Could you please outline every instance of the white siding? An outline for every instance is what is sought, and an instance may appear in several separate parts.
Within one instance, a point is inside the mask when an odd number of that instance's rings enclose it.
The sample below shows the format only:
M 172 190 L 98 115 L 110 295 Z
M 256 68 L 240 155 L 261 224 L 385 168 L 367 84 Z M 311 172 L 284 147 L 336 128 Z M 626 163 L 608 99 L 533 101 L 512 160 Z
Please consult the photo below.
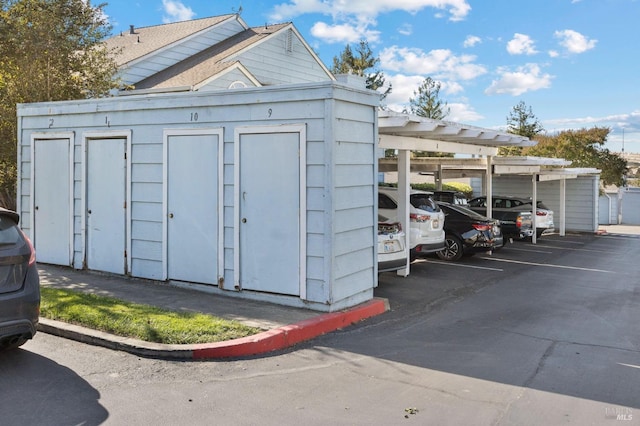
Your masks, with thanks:
M 599 178 L 592 176 L 582 176 L 576 179 L 566 179 L 566 193 L 565 216 L 567 231 L 576 231 L 593 232 L 597 230 L 598 214 L 598 188 Z M 528 176 L 495 176 L 493 180 L 493 195 L 508 195 L 528 198 L 532 196 L 532 178 Z M 559 222 L 560 218 L 558 213 L 560 208 L 560 181 L 537 182 L 537 199 L 542 202 L 549 208 L 554 211 L 554 218 L 556 229 L 559 229 Z
M 29 218 L 30 180 L 29 140 L 32 132 L 74 131 L 78 135 L 88 132 L 131 132 L 131 159 L 130 250 L 129 257 L 131 276 L 160 280 L 163 275 L 163 130 L 168 129 L 224 128 L 223 203 L 224 289 L 233 291 L 234 272 L 234 129 L 239 126 L 268 126 L 305 123 L 307 137 L 306 192 L 307 199 L 306 222 L 306 301 L 285 298 L 278 302 L 324 310 L 340 309 L 371 299 L 376 279 L 376 244 L 375 195 L 377 162 L 375 146 L 377 140 L 376 115 L 378 96 L 372 92 L 342 86 L 334 82 L 224 91 L 132 96 L 84 101 L 35 104 L 20 107 L 20 195 L 22 217 Z M 83 268 L 81 188 L 84 184 L 81 169 L 83 160 L 77 136 L 74 157 L 74 267 Z M 54 128 L 49 129 L 50 119 L 54 121 Z
M 318 62 L 295 34 L 291 34 L 291 49 L 286 48 L 289 36 L 288 31 L 283 31 L 266 41 L 249 50 L 231 58 L 240 60 L 243 65 L 264 85 L 270 85 L 326 81 L 330 78 Z
M 129 84 L 133 84 L 142 80 L 222 41 L 246 29 L 237 21 L 232 21 L 226 21 L 204 33 L 200 34 L 181 43 L 155 53 L 123 68 L 120 73 L 124 83 Z

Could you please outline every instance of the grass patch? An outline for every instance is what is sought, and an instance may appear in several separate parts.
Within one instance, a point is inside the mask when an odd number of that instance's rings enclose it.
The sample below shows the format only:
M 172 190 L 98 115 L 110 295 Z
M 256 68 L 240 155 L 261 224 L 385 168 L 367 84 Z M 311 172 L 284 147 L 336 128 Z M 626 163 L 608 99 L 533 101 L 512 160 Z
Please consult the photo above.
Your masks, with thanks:
M 263 330 L 232 321 L 201 313 L 177 312 L 148 305 L 133 303 L 109 297 L 63 289 L 52 288 L 43 286 L 41 290 L 41 317 L 74 324 L 118 335 L 156 343 L 173 344 L 185 344 L 219 342 L 257 334 Z

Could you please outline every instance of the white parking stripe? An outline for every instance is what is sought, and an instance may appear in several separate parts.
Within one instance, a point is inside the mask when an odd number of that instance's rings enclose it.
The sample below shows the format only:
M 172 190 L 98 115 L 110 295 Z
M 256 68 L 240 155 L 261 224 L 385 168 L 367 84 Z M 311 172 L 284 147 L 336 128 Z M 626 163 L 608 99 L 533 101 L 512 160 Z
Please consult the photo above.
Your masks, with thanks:
M 476 269 L 487 270 L 502 272 L 504 271 L 504 269 L 498 268 L 483 267 L 481 266 L 471 265 L 454 262 L 435 261 L 429 260 L 428 263 L 432 264 L 436 264 L 452 266 L 453 266 Z
M 515 260 L 503 259 L 488 257 L 481 257 L 481 259 L 502 262 L 522 264 L 526 265 L 539 266 L 554 268 L 566 269 L 586 271 L 593 272 L 610 273 L 615 274 L 615 271 L 611 271 L 598 269 L 577 267 L 562 265 L 545 264 L 532 262 L 520 261 Z
M 517 248 L 509 247 L 508 250 L 511 251 L 516 251 L 531 252 L 548 254 L 554 253 L 550 251 L 538 250 L 522 248 Z

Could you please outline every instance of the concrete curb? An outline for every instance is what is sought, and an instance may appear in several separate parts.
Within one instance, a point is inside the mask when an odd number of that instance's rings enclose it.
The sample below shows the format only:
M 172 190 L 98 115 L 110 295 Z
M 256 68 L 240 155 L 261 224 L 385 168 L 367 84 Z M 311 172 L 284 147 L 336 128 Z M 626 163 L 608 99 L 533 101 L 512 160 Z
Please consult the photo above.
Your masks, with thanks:
M 293 346 L 296 344 L 345 327 L 360 321 L 383 313 L 389 310 L 388 299 L 375 298 L 370 301 L 340 312 L 320 314 L 316 317 L 293 324 L 276 328 L 248 337 L 221 342 L 200 344 L 174 345 L 154 343 L 118 336 L 63 322 L 41 318 L 38 327 L 38 331 L 85 343 L 122 351 L 145 357 L 166 359 L 187 360 L 229 359 L 263 354 Z

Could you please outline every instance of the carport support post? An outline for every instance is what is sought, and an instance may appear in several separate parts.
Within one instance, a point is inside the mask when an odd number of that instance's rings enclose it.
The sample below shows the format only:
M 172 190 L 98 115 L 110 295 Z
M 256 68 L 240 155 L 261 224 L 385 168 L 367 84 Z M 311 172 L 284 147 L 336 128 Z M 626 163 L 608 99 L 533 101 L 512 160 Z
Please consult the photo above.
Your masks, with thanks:
M 536 225 L 537 211 L 537 186 L 538 174 L 533 172 L 532 177 L 532 226 L 533 228 L 532 243 L 535 244 L 537 243 L 537 229 Z
M 407 262 L 406 267 L 398 270 L 397 275 L 404 277 L 408 276 L 410 273 L 410 258 L 409 254 L 410 246 L 410 232 L 409 213 L 410 173 L 410 150 L 398 150 L 398 219 L 400 222 L 405 233 L 405 247 Z
M 560 189 L 559 212 L 559 236 L 565 236 L 566 226 L 565 221 L 566 193 L 566 179 L 560 179 Z
M 486 156 L 486 169 L 485 186 L 486 206 L 486 217 L 492 218 L 492 191 L 493 193 L 492 184 L 493 167 L 492 162 L 492 156 Z

